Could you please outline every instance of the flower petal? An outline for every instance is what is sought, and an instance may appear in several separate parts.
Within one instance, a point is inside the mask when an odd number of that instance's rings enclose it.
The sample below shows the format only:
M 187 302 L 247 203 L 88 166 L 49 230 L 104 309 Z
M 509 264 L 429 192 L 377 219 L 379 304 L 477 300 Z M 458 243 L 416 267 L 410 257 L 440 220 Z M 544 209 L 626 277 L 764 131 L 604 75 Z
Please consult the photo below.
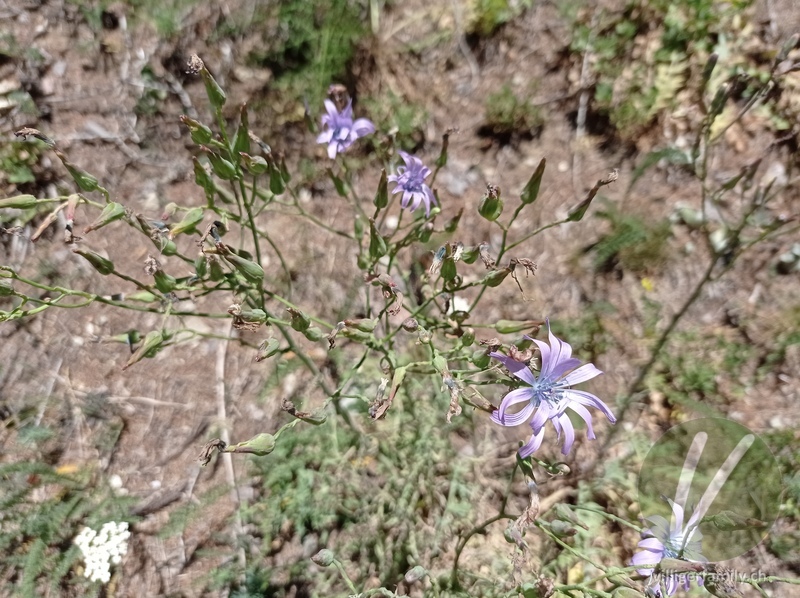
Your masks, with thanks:
M 603 373 L 603 372 L 590 363 L 589 364 L 585 364 L 564 376 L 563 381 L 570 385 L 574 385 L 591 379 Z
M 511 374 L 532 386 L 536 384 L 536 380 L 533 374 L 526 364 L 513 359 L 499 352 L 492 352 L 488 355 L 498 360 L 508 369 Z
M 497 424 L 507 427 L 514 427 L 526 422 L 531 416 L 535 408 L 532 404 L 528 403 L 517 413 L 501 413 L 500 410 L 493 412 L 491 418 Z
M 532 435 L 529 441 L 519 449 L 519 456 L 524 459 L 532 455 L 535 451 L 539 449 L 542 443 L 544 436 L 544 427 L 542 429 Z
M 569 399 L 581 404 L 594 407 L 600 410 L 607 418 L 612 423 L 616 423 L 616 418 L 606 404 L 596 396 L 588 392 L 571 389 L 567 390 L 563 390 Z
M 565 435 L 565 441 L 561 451 L 563 455 L 568 455 L 571 449 L 575 439 L 574 427 L 568 415 L 562 414 L 557 418 L 560 423 Z
M 508 409 L 512 406 L 520 403 L 527 402 L 532 408 L 535 407 L 533 400 L 534 397 L 531 388 L 527 387 L 513 390 L 506 394 L 502 401 L 498 410 L 500 419 L 506 419 L 509 414 Z

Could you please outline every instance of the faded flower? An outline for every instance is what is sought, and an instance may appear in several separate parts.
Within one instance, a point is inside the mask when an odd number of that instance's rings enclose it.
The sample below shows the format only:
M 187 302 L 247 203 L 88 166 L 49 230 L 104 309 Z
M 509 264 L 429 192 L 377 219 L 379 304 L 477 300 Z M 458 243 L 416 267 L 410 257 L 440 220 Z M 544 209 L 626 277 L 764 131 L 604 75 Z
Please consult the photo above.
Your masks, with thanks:
M 490 356 L 502 362 L 511 373 L 528 385 L 510 391 L 503 399 L 499 408 L 491 417 L 494 422 L 504 426 L 516 426 L 529 421 L 533 433 L 530 440 L 518 451 L 522 458 L 530 456 L 541 446 L 546 422 L 550 419 L 560 438 L 563 431 L 565 438 L 561 453 L 568 454 L 574 442 L 575 433 L 573 425 L 566 411 L 571 409 L 586 422 L 588 439 L 596 438 L 592 427 L 592 417 L 587 407 L 599 409 L 612 424 L 617 421 L 606 404 L 596 396 L 588 392 L 571 389 L 573 385 L 593 378 L 603 373 L 592 364 L 581 364 L 579 359 L 571 357 L 572 349 L 569 344 L 555 337 L 550 330 L 548 321 L 549 345 L 536 339 L 531 339 L 538 347 L 541 353 L 541 365 L 538 377 L 523 363 L 498 352 L 491 352 Z M 525 404 L 519 411 L 512 413 L 508 409 L 520 403 Z
M 327 144 L 327 150 L 329 158 L 334 159 L 338 152 L 342 152 L 349 147 L 359 138 L 374 132 L 375 128 L 372 122 L 364 118 L 353 120 L 352 105 L 351 99 L 340 113 L 331 99 L 324 101 L 327 112 L 322 118 L 322 123 L 325 129 L 317 138 L 317 142 Z
M 430 168 L 426 167 L 419 158 L 410 155 L 403 151 L 398 151 L 406 166 L 397 167 L 397 174 L 388 176 L 388 181 L 398 183 L 392 194 L 402 193 L 401 206 L 405 208 L 409 208 L 413 213 L 421 204 L 425 204 L 426 216 L 429 216 L 431 205 L 438 203 L 431 189 L 423 180 L 431 174 Z

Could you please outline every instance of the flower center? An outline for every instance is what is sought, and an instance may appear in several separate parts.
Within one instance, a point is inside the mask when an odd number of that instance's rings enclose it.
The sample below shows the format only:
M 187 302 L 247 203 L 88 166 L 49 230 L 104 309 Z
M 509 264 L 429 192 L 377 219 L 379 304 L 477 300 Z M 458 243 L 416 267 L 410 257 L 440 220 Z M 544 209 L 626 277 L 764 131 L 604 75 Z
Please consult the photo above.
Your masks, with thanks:
M 563 388 L 559 386 L 557 387 L 555 383 L 551 381 L 545 381 L 537 379 L 536 383 L 533 387 L 534 391 L 534 398 L 537 407 L 542 402 L 546 402 L 553 406 L 557 406 L 558 404 L 564 396 Z

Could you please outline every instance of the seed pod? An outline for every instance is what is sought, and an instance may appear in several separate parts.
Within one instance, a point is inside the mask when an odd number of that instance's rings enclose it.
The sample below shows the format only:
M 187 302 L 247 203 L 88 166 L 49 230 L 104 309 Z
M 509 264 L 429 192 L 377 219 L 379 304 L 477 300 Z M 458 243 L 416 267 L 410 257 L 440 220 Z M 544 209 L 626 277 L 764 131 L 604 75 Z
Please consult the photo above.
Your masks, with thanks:
M 446 281 L 451 281 L 455 279 L 457 275 L 457 270 L 455 262 L 451 256 L 444 259 L 441 271 L 442 278 Z
M 329 549 L 323 549 L 310 558 L 316 564 L 320 566 L 327 567 L 333 564 L 334 560 L 334 555 Z
M 114 270 L 114 265 L 112 261 L 92 251 L 78 248 L 74 248 L 73 252 L 85 258 L 100 274 L 105 275 L 111 274 Z
M 81 190 L 88 192 L 99 190 L 99 184 L 98 179 L 89 173 L 76 166 L 68 160 L 64 154 L 58 150 L 54 150 L 56 154 L 68 171 L 73 179 Z
M 463 333 L 460 339 L 461 343 L 463 347 L 468 347 L 475 343 L 475 332 L 473 328 L 469 327 L 463 329 Z
M 208 158 L 214 173 L 220 178 L 224 180 L 235 180 L 239 178 L 235 165 L 214 152 L 206 146 L 201 146 L 200 150 L 205 153 Z
M 233 148 L 233 152 L 234 156 L 238 156 L 242 153 L 250 153 L 249 123 L 246 103 L 242 103 L 240 110 L 240 122 L 234 139 Z
M 463 251 L 461 255 L 461 260 L 468 264 L 472 264 L 477 260 L 480 255 L 480 246 L 470 246 L 468 247 L 464 247 Z
M 285 185 L 281 171 L 274 161 L 268 161 L 270 176 L 269 182 L 270 190 L 274 195 L 282 195 L 285 191 Z
M 368 341 L 372 338 L 370 334 L 356 329 L 349 328 L 345 328 L 338 333 L 344 337 L 359 343 L 364 343 Z
M 280 342 L 274 337 L 264 341 L 259 345 L 258 352 L 255 358 L 255 362 L 260 362 L 275 355 L 280 352 Z
M 426 569 L 421 566 L 417 565 L 405 573 L 404 578 L 406 583 L 411 584 L 421 580 L 428 575 Z
M 99 217 L 91 224 L 84 229 L 84 234 L 100 228 L 114 221 L 121 219 L 126 213 L 124 206 L 116 202 L 112 202 L 107 204 L 106 204 Z
M 370 218 L 370 237 L 369 254 L 372 259 L 377 259 L 387 254 L 387 246 L 386 241 L 377 229 L 375 224 L 374 219 Z
M 195 179 L 196 184 L 203 188 L 209 206 L 213 206 L 213 201 L 215 190 L 214 182 L 205 168 L 195 156 L 193 160 Z

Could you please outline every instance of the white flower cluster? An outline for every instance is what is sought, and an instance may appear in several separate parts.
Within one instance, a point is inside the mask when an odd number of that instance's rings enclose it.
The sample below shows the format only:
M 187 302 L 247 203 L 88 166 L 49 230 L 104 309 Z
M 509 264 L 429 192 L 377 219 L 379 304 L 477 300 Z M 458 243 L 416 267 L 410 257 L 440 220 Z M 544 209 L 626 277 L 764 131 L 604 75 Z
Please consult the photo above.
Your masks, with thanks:
M 74 540 L 74 544 L 79 547 L 83 554 L 86 565 L 84 575 L 92 581 L 100 581 L 106 584 L 110 579 L 110 564 L 118 564 L 127 551 L 127 541 L 130 536 L 127 522 L 108 522 L 103 525 L 99 533 L 90 528 L 85 527 Z

